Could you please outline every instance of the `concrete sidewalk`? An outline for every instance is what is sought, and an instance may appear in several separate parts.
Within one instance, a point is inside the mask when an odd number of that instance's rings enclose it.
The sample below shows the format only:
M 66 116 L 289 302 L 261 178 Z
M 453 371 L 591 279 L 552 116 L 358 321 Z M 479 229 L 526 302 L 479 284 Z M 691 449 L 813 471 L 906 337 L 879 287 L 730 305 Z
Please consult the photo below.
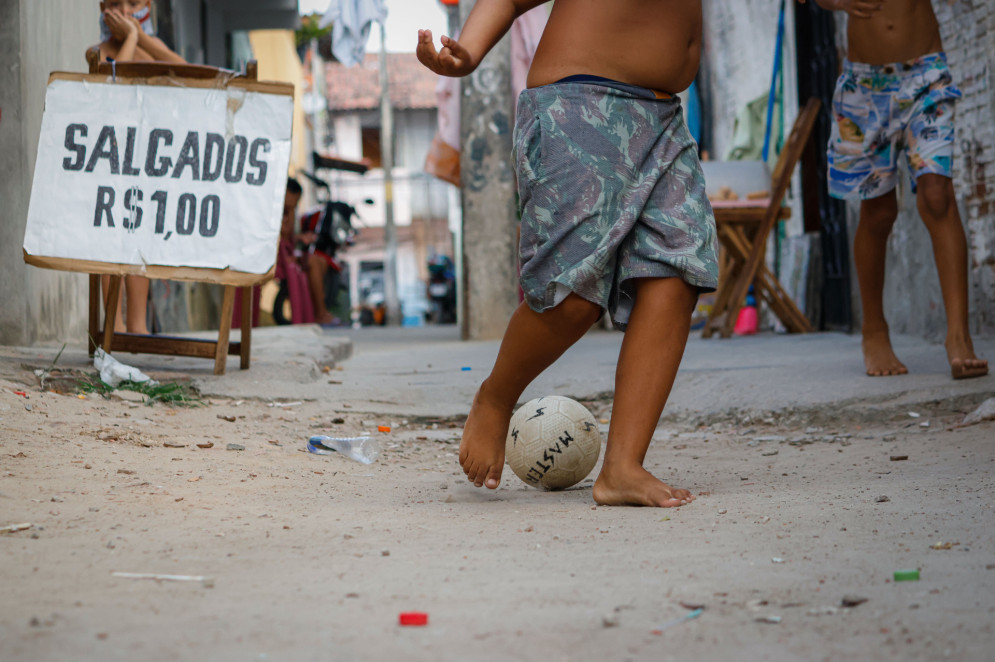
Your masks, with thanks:
M 161 379 L 190 379 L 205 396 L 287 401 L 312 400 L 328 403 L 330 408 L 427 419 L 465 416 L 479 382 L 491 371 L 499 341 L 460 342 L 456 327 L 337 329 L 326 333 L 316 326 L 262 327 L 254 331 L 252 368 L 239 371 L 237 357 L 230 357 L 227 375 L 213 376 L 213 362 L 194 358 L 123 354 L 116 357 Z M 880 416 L 884 409 L 904 409 L 927 403 L 965 409 L 995 394 L 995 376 L 954 382 L 950 377 L 943 347 L 914 337 L 896 337 L 895 350 L 911 371 L 907 376 L 874 379 L 864 376 L 859 336 L 833 332 L 802 335 L 763 334 L 750 337 L 703 340 L 695 333 L 690 340 L 664 419 L 693 422 L 733 416 L 802 415 L 806 417 Z M 558 394 L 584 400 L 610 400 L 622 333 L 592 330 L 531 385 L 523 396 L 523 401 L 546 394 Z M 7 348 L 0 351 L 8 370 L 15 366 L 46 367 L 58 348 Z M 58 362 L 60 367 L 88 367 L 85 347 L 68 348 Z M 975 340 L 979 355 L 995 359 L 995 337 Z
M 871 378 L 864 375 L 859 336 L 834 333 L 800 335 L 765 334 L 751 337 L 703 340 L 696 333 L 691 337 L 664 418 L 686 421 L 709 420 L 722 416 L 765 415 L 770 413 L 837 416 L 844 411 L 854 416 L 925 403 L 942 403 L 950 407 L 968 407 L 995 394 L 995 377 L 954 382 L 950 377 L 943 347 L 912 337 L 896 337 L 896 351 L 910 369 L 910 375 L 890 378 Z M 397 329 L 365 329 L 347 334 L 353 339 L 353 354 L 336 374 L 335 393 L 356 410 L 412 416 L 442 417 L 466 414 L 477 385 L 491 371 L 499 342 L 459 342 L 455 329 L 430 328 L 419 330 Z M 527 389 L 522 401 L 547 394 L 559 394 L 581 399 L 610 399 L 614 387 L 615 365 L 623 335 L 617 332 L 591 331 Z M 995 357 L 995 338 L 976 342 L 980 356 Z

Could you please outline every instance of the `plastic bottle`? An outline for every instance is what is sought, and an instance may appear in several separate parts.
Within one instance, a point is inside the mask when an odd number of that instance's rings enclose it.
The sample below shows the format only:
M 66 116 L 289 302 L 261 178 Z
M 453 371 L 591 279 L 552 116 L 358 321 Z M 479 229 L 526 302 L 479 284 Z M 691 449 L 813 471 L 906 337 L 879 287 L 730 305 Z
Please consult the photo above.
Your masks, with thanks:
M 746 299 L 745 305 L 741 308 L 735 325 L 733 331 L 734 335 L 748 335 L 755 334 L 758 329 L 758 314 L 756 306 L 756 301 L 751 287 Z
M 306 449 L 312 453 L 326 455 L 337 452 L 363 464 L 371 464 L 379 457 L 380 451 L 379 443 L 373 438 L 366 436 L 343 438 L 336 438 L 321 435 L 310 437 Z

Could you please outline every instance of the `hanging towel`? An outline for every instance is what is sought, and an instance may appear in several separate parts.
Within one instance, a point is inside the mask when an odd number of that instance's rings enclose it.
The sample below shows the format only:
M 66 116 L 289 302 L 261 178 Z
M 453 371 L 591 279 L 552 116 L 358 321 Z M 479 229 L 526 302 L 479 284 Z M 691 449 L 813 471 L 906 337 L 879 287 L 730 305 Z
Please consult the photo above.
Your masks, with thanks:
M 386 18 L 387 11 L 384 0 L 332 0 L 319 25 L 322 29 L 332 24 L 332 51 L 337 60 L 348 68 L 362 62 L 365 56 L 367 43 L 374 21 L 383 24 Z

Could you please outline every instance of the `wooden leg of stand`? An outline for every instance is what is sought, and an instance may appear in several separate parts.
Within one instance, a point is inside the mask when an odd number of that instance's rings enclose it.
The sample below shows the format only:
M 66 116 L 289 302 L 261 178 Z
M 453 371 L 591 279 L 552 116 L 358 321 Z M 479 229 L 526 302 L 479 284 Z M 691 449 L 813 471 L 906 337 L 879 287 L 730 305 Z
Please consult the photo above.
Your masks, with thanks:
M 250 368 L 251 337 L 252 329 L 252 321 L 254 312 L 253 307 L 254 296 L 253 287 L 250 286 L 241 288 L 241 321 L 240 369 L 244 370 Z
M 219 375 L 225 374 L 226 362 L 229 344 L 229 339 L 233 313 L 235 295 L 237 287 L 229 285 L 224 288 L 223 302 L 222 303 L 219 334 L 216 349 L 214 374 Z
M 89 274 L 89 297 L 88 346 L 88 355 L 91 357 L 95 354 L 96 346 L 95 340 L 100 331 L 100 276 L 97 274 Z
M 106 298 L 104 310 L 105 310 L 104 329 L 101 345 L 105 353 L 110 354 L 112 350 L 112 343 L 115 331 L 115 321 L 118 309 L 123 279 L 124 277 L 120 275 L 111 275 L 110 281 Z

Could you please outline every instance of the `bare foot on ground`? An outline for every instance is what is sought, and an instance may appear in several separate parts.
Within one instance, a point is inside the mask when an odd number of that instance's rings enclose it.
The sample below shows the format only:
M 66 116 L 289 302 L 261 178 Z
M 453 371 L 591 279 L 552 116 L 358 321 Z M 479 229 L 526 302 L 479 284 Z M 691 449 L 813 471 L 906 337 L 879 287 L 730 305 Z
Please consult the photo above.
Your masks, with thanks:
M 485 486 L 489 489 L 496 489 L 500 484 L 505 458 L 505 447 L 509 424 L 512 412 L 490 402 L 482 394 L 485 386 L 481 386 L 476 395 L 464 428 L 460 446 L 459 462 L 469 481 L 474 483 L 477 487 Z
M 887 330 L 876 332 L 863 332 L 862 346 L 866 370 L 866 374 L 870 376 L 891 376 L 907 374 L 907 367 L 895 356 Z
M 972 344 L 969 339 L 967 342 L 947 342 L 947 349 L 948 358 L 951 368 L 951 374 L 954 380 L 980 377 L 988 374 L 988 360 L 976 358 Z
M 600 505 L 624 506 L 676 507 L 688 504 L 696 498 L 688 490 L 674 488 L 661 481 L 640 466 L 630 470 L 618 470 L 611 472 L 603 469 L 597 479 L 593 488 L 593 499 Z

